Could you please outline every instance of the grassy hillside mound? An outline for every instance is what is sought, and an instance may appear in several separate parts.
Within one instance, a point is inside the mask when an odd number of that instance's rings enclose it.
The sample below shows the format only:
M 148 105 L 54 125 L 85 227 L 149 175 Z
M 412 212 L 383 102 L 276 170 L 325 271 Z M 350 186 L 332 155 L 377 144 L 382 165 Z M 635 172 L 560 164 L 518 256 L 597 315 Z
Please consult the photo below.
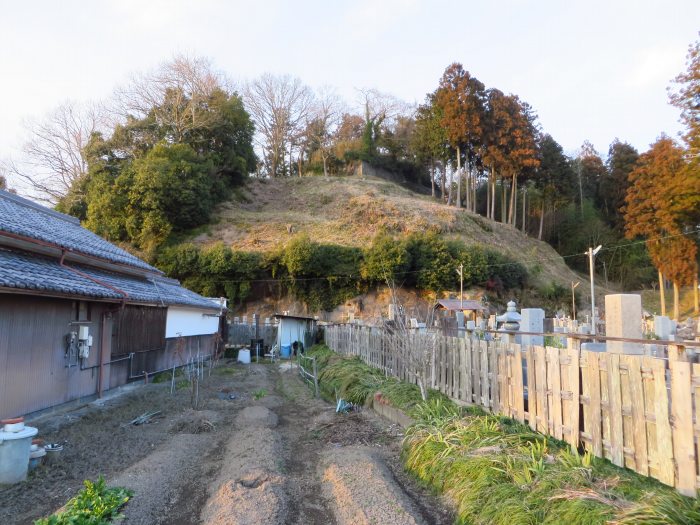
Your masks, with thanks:
M 348 177 L 305 177 L 250 181 L 233 199 L 217 207 L 212 224 L 201 231 L 191 240 L 202 247 L 222 242 L 235 250 L 250 252 L 267 252 L 284 244 L 296 234 L 305 233 L 316 242 L 363 248 L 369 245 L 378 232 L 383 231 L 399 237 L 413 233 L 431 231 L 450 239 L 489 247 L 513 258 L 526 266 L 531 285 L 540 287 L 555 283 L 568 288 L 570 281 L 580 279 L 549 244 L 527 236 L 512 227 L 491 221 L 472 213 L 447 206 L 435 199 L 415 193 L 384 179 Z

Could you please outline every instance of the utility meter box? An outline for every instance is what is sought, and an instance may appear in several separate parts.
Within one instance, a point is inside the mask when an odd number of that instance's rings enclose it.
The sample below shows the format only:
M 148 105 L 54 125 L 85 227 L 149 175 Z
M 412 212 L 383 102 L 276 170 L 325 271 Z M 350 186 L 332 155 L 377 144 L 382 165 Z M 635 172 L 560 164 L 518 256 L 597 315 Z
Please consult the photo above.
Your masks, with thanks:
M 87 326 L 80 326 L 79 329 L 79 335 L 78 339 L 82 341 L 87 341 L 89 336 L 89 327 Z

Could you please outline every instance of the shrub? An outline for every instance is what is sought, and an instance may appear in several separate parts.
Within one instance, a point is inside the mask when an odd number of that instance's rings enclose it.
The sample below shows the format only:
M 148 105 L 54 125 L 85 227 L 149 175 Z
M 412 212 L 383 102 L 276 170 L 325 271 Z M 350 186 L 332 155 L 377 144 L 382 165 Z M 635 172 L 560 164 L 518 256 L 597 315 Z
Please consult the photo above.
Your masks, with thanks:
M 128 502 L 133 492 L 127 489 L 118 487 L 112 488 L 107 487 L 101 475 L 96 483 L 89 480 L 84 481 L 84 488 L 66 504 L 65 510 L 48 517 L 35 521 L 35 525 L 107 525 L 111 520 L 119 517 L 119 509 Z

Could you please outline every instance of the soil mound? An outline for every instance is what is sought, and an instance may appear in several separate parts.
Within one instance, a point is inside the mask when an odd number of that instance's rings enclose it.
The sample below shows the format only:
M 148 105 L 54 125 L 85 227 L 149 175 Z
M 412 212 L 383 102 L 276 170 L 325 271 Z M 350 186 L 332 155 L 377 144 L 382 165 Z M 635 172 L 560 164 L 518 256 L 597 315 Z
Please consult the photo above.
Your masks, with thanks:
M 250 426 L 268 428 L 273 428 L 277 426 L 278 422 L 278 418 L 276 414 L 267 408 L 262 406 L 251 406 L 243 409 L 237 417 L 237 423 L 241 426 Z

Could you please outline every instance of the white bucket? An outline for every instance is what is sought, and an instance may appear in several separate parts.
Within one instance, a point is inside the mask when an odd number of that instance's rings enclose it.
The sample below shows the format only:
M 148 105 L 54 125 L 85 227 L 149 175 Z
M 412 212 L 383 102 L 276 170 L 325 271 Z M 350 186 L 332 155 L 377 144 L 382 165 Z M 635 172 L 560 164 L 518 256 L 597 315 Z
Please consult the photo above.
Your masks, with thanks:
M 27 426 L 21 431 L 12 433 L 4 432 L 0 432 L 0 484 L 11 484 L 20 482 L 26 479 L 30 455 L 31 444 L 31 440 L 38 432 L 37 428 Z
M 244 363 L 245 364 L 249 364 L 251 361 L 250 350 L 248 349 L 240 349 L 238 353 L 238 362 Z

